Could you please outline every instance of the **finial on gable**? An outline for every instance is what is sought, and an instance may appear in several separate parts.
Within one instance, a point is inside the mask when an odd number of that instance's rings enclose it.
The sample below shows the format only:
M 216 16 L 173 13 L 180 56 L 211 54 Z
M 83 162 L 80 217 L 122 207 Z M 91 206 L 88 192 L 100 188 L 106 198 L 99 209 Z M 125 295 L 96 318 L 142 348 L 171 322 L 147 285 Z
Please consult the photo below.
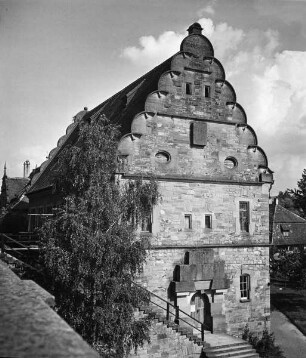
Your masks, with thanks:
M 6 171 L 7 167 L 6 166 L 6 161 L 4 165 L 4 170 L 3 177 L 6 177 L 7 176 Z
M 202 31 L 203 29 L 199 23 L 196 22 L 189 26 L 189 28 L 187 30 L 189 35 L 194 34 L 202 34 Z

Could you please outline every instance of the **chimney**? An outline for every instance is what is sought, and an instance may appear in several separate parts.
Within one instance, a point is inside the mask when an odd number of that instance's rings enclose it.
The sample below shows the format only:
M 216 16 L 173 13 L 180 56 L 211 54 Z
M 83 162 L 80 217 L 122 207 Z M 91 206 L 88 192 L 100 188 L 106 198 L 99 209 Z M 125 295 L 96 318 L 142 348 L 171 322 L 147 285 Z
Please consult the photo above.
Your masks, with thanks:
M 27 160 L 23 163 L 23 176 L 24 178 L 28 178 L 30 169 L 30 162 L 31 161 Z

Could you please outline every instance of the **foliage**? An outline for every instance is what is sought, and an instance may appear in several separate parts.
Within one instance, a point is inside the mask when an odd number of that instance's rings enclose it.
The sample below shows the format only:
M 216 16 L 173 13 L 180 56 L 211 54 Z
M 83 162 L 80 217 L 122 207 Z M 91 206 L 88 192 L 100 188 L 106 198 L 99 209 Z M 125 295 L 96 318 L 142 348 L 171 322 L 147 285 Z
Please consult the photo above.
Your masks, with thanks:
M 151 211 L 158 199 L 158 190 L 156 181 L 152 179 L 147 181 L 140 179 L 122 182 L 115 176 L 119 130 L 103 116 L 89 123 L 80 123 L 79 137 L 77 143 L 64 150 L 58 162 L 58 170 L 54 178 L 57 192 L 64 200 L 51 219 L 46 221 L 41 230 L 44 261 L 51 279 L 53 289 L 56 299 L 58 313 L 103 355 L 121 357 L 148 340 L 149 321 L 143 319 L 135 319 L 133 310 L 148 300 L 147 294 L 132 282 L 141 270 L 146 257 L 146 244 L 138 238 L 136 231 L 139 224 Z
M 306 169 L 304 169 L 302 174 L 302 178 L 298 181 L 297 186 L 298 184 L 298 189 L 296 190 L 291 190 L 291 193 L 294 198 L 295 203 L 296 207 L 297 207 L 302 210 L 303 214 L 303 217 L 306 217 Z
M 293 194 L 291 192 L 293 191 L 288 189 L 284 192 L 280 191 L 278 195 L 278 200 L 280 205 L 290 211 L 298 215 L 302 216 L 303 214 L 299 208 L 296 205 Z
M 279 192 L 278 196 L 280 205 L 305 218 L 306 218 L 306 169 L 304 169 L 302 173 L 302 177 L 297 183 L 298 188 L 296 189 L 288 189 L 284 192 Z
M 273 278 L 281 279 L 285 279 L 298 288 L 306 288 L 306 255 L 303 249 L 295 248 L 289 251 L 290 250 L 279 248 L 275 248 L 275 247 L 271 249 L 270 262 L 270 273 Z
M 265 358 L 285 358 L 284 354 L 279 346 L 275 344 L 275 338 L 273 333 L 269 333 L 267 329 L 262 332 L 262 336 L 260 337 L 256 334 L 254 332 L 250 332 L 248 325 L 246 325 L 242 337 L 243 339 L 249 342 L 259 355 L 260 357 Z

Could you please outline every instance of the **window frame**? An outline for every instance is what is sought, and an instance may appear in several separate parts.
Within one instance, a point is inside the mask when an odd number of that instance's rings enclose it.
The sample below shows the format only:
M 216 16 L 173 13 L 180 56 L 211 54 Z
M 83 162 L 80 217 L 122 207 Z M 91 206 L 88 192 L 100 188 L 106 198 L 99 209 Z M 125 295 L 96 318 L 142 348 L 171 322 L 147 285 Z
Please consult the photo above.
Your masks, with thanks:
M 143 217 L 141 220 L 140 225 L 140 229 L 141 233 L 152 233 L 152 224 L 153 222 L 152 213 L 147 216 L 148 217 Z
M 204 97 L 207 98 L 211 98 L 211 86 L 209 85 L 204 85 Z
M 193 87 L 191 82 L 186 82 L 185 87 L 185 91 L 186 95 L 192 95 L 193 93 Z
M 184 229 L 187 230 L 192 230 L 192 214 L 184 214 Z M 188 225 L 186 225 L 186 219 L 188 219 Z
M 206 229 L 212 229 L 212 215 L 210 214 L 205 214 L 204 219 L 205 230 Z M 207 219 L 206 221 L 207 217 L 209 220 L 209 226 L 207 226 Z
M 240 275 L 240 283 L 239 281 L 240 287 L 240 300 L 241 302 L 245 302 L 250 301 L 250 292 L 251 288 L 250 279 L 250 275 L 248 274 L 244 274 Z
M 250 205 L 249 201 L 239 201 L 239 219 L 240 231 L 244 233 L 249 233 L 250 231 Z M 245 204 L 246 204 L 245 209 L 241 206 Z

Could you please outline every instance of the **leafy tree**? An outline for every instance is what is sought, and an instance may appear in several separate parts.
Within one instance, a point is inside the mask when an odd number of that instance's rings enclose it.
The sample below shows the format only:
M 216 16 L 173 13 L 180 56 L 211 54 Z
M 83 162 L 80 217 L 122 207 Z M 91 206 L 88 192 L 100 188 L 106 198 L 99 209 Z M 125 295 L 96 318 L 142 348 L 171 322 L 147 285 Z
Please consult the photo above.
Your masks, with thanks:
M 279 279 L 284 279 L 288 280 L 290 284 L 295 286 L 298 288 L 306 288 L 306 254 L 304 250 L 299 248 L 295 248 L 289 251 L 290 250 L 274 247 L 271 249 L 270 264 L 270 272 L 272 277 Z
M 247 324 L 243 333 L 242 338 L 250 343 L 259 355 L 260 357 L 265 358 L 285 358 L 283 352 L 279 346 L 275 344 L 275 338 L 273 333 L 269 333 L 267 329 L 264 330 L 261 337 L 250 331 Z
M 302 174 L 302 178 L 297 182 L 298 189 L 288 190 L 287 190 L 293 200 L 295 208 L 298 209 L 300 215 L 304 217 L 305 219 L 306 215 L 306 169 L 304 169 Z
M 287 189 L 287 190 L 283 192 L 281 191 L 279 192 L 278 197 L 279 204 L 283 207 L 299 215 L 300 213 L 298 209 L 296 208 L 293 195 L 291 194 L 291 190 Z
M 141 270 L 146 257 L 147 244 L 138 238 L 136 230 L 141 220 L 147 217 L 158 200 L 157 182 L 152 179 L 147 181 L 139 180 L 121 182 L 116 175 L 118 139 L 120 135 L 119 129 L 102 116 L 91 122 L 80 123 L 79 135 L 77 143 L 64 150 L 58 162 L 58 169 L 54 177 L 56 191 L 63 199 L 62 205 L 57 208 L 52 219 L 46 221 L 41 230 L 44 262 L 51 279 L 52 286 L 56 299 L 58 313 L 104 356 L 108 357 L 112 356 L 121 357 L 148 340 L 149 321 L 144 319 L 135 319 L 134 309 L 148 300 L 146 293 L 132 282 Z

